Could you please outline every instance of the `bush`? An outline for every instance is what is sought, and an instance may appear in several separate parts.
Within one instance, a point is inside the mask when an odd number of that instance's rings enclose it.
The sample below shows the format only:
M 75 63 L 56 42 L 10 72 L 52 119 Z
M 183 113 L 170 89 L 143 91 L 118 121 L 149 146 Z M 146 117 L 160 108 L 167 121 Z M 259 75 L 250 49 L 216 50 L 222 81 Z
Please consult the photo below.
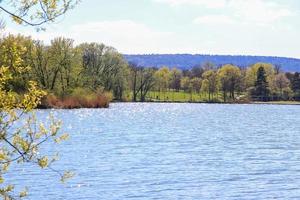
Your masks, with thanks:
M 65 97 L 58 97 L 53 94 L 48 95 L 42 100 L 42 104 L 38 107 L 41 108 L 57 108 L 66 109 L 85 108 L 108 108 L 109 104 L 112 99 L 112 97 L 111 93 L 106 92 L 100 93 L 101 92 L 93 93 L 89 93 L 85 91 L 80 92 L 80 90 L 75 90 L 77 91 L 73 94 L 69 96 Z

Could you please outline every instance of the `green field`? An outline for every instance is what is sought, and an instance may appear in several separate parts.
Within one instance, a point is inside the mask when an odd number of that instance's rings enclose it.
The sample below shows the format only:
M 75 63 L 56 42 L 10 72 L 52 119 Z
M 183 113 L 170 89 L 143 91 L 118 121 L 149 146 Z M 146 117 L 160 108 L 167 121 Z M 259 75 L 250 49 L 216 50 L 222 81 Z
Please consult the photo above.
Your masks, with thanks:
M 192 93 L 181 91 L 178 92 L 174 91 L 159 92 L 157 91 L 151 91 L 147 93 L 146 102 L 196 102 L 194 103 L 200 102 L 198 103 L 204 102 L 202 103 L 208 102 L 222 103 L 223 102 L 223 98 L 222 93 L 215 94 L 211 99 L 210 101 L 209 101 L 208 94 L 203 92 L 197 93 Z M 244 103 L 262 104 L 266 104 L 287 105 L 300 105 L 300 101 L 278 101 L 258 102 L 254 102 L 244 101 Z M 131 101 L 132 99 L 132 93 L 128 91 L 127 90 L 126 95 L 127 101 Z M 138 95 L 138 102 L 140 97 Z M 236 96 L 240 96 L 237 93 Z M 239 102 L 242 103 L 242 101 Z M 241 94 L 240 97 L 242 96 Z
M 204 102 L 208 101 L 208 94 L 202 93 L 190 93 L 182 91 L 177 92 L 173 91 L 159 92 L 151 91 L 147 96 L 147 100 L 150 101 L 160 101 L 179 102 Z
M 181 91 L 178 92 L 174 91 L 159 92 L 157 91 L 149 91 L 146 97 L 146 101 L 163 102 L 208 102 L 209 100 L 208 94 L 206 93 L 192 93 Z M 222 102 L 222 98 L 221 94 L 216 95 L 216 93 L 213 98 L 211 95 L 211 101 L 220 102 Z M 127 95 L 126 94 L 128 100 L 131 101 L 132 97 L 132 94 L 128 92 Z

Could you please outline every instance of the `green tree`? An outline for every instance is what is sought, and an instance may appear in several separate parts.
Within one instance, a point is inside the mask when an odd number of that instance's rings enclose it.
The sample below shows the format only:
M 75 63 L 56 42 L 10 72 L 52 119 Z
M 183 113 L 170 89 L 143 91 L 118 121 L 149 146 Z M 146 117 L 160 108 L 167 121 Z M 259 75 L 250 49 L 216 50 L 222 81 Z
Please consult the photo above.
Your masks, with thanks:
M 15 36 L 10 34 L 6 37 L 1 38 L 0 43 L 0 65 L 9 67 L 11 71 L 14 78 L 10 80 L 10 89 L 11 89 L 17 92 L 21 92 L 25 90 L 25 83 L 26 81 L 29 77 L 29 72 L 30 64 L 28 59 L 30 50 L 30 46 L 32 45 L 32 40 L 28 37 L 24 37 L 20 35 Z M 15 64 L 20 63 L 20 62 L 21 59 L 22 61 L 23 66 L 19 66 L 17 71 Z M 18 73 L 18 71 L 19 70 L 21 70 L 27 73 Z
M 200 91 L 205 94 L 205 97 L 209 92 L 209 81 L 207 79 L 203 79 L 201 85 L 201 87 Z
M 50 57 L 49 48 L 44 45 L 42 41 L 35 41 L 30 52 L 29 58 L 30 60 L 30 64 L 32 71 L 32 78 L 39 83 L 39 86 L 44 89 L 49 90 L 51 89 L 51 78 L 53 74 L 52 65 L 50 65 L 50 61 L 49 63 Z
M 204 81 L 206 79 L 205 84 L 207 84 L 208 93 L 209 99 L 207 100 L 211 101 L 214 97 L 214 94 L 218 92 L 219 84 L 218 78 L 217 77 L 217 73 L 213 70 L 207 70 L 209 71 L 205 71 L 202 76 Z
M 200 93 L 201 86 L 202 80 L 201 78 L 195 77 L 196 78 L 192 78 L 191 81 L 193 91 L 197 93 Z
M 31 111 L 41 102 L 41 99 L 46 93 L 38 88 L 36 83 L 32 81 L 26 82 L 25 89 L 22 94 L 17 94 L 14 90 L 9 89 L 15 75 L 20 75 L 30 69 L 24 69 L 24 61 L 20 56 L 21 53 L 17 47 L 16 42 L 9 47 L 10 51 L 10 55 L 15 59 L 11 59 L 8 57 L 3 57 L 3 63 L 7 63 L 10 61 L 11 66 L 1 65 L 0 70 L 0 150 L 0 195 L 5 199 L 11 199 L 15 196 L 14 191 L 14 186 L 5 182 L 3 175 L 7 173 L 10 165 L 15 162 L 20 164 L 21 163 L 30 162 L 42 168 L 51 168 L 51 163 L 55 161 L 55 157 L 51 158 L 43 155 L 39 150 L 40 145 L 51 139 L 54 143 L 67 138 L 67 135 L 58 135 L 59 123 L 53 121 L 48 130 L 43 124 L 37 124 L 37 121 Z M 25 125 L 21 125 L 13 130 L 10 128 L 13 124 L 18 123 L 25 114 L 27 119 Z M 22 191 L 18 196 L 23 197 L 26 193 L 26 191 Z M 67 173 L 62 176 L 62 180 L 71 174 Z
M 170 71 L 168 67 L 163 67 L 161 68 L 155 72 L 155 76 L 157 85 L 159 90 L 159 93 L 162 92 L 164 97 L 164 100 L 166 100 L 166 99 L 165 95 L 168 88 L 169 88 L 170 78 Z
M 294 74 L 291 81 L 291 85 L 294 95 L 294 99 L 296 100 L 300 100 L 300 74 L 297 72 L 295 73 Z
M 170 88 L 178 92 L 180 88 L 180 81 L 182 77 L 182 71 L 176 68 L 172 68 L 172 70 L 170 72 Z
M 83 72 L 81 77 L 83 81 L 83 86 L 92 89 L 94 92 L 102 88 L 107 91 L 113 91 L 114 97 L 117 99 L 121 100 L 123 95 L 123 91 L 125 88 L 127 65 L 122 55 L 115 50 L 114 48 L 103 45 L 105 44 L 89 43 L 91 44 L 86 43 L 79 45 L 82 57 L 82 64 Z
M 253 87 L 255 84 L 257 78 L 258 70 L 259 68 L 263 67 L 266 74 L 266 78 L 269 83 L 273 83 L 274 82 L 275 72 L 274 66 L 272 64 L 264 63 L 257 63 L 247 68 L 245 80 L 246 82 L 246 86 L 249 87 Z
M 218 77 L 220 81 L 221 85 L 221 88 L 223 92 L 223 98 L 225 103 L 227 99 L 227 93 L 229 93 L 229 97 L 233 100 L 235 99 L 235 93 L 241 82 L 241 72 L 239 68 L 235 66 L 231 65 L 224 65 L 223 67 L 218 70 Z
M 49 60 L 50 63 L 52 68 L 51 72 L 51 85 L 50 89 L 53 90 L 55 89 L 57 94 L 58 93 L 63 97 L 71 92 L 70 90 L 72 82 L 74 77 L 73 70 L 75 69 L 75 65 L 74 61 L 75 61 L 76 54 L 73 47 L 73 44 L 74 40 L 60 37 L 51 41 L 51 45 L 49 48 L 50 59 Z
M 141 102 L 144 102 L 149 91 L 154 87 L 155 83 L 155 79 L 154 74 L 155 74 L 155 70 L 151 68 L 143 68 L 141 71 L 140 84 L 139 89 L 140 87 L 140 96 Z
M 130 86 L 132 93 L 132 101 L 135 102 L 137 101 L 137 97 L 139 92 L 139 88 L 138 83 L 139 83 L 138 79 L 139 73 L 138 75 L 140 68 L 134 63 L 129 63 L 129 69 L 130 71 L 129 76 L 130 74 L 129 80 Z
M 27 59 L 21 55 L 27 52 L 27 46 L 22 46 L 16 40 L 12 39 L 11 41 L 6 41 L 8 45 L 2 45 L 1 50 L 0 79 L 0 195 L 6 200 L 14 199 L 17 197 L 23 198 L 27 193 L 27 189 L 17 194 L 13 185 L 9 183 L 4 179 L 4 175 L 9 171 L 9 166 L 13 163 L 21 164 L 26 162 L 31 163 L 43 169 L 45 168 L 52 169 L 51 164 L 57 159 L 55 155 L 53 158 L 45 156 L 39 151 L 42 144 L 50 140 L 54 142 L 58 142 L 67 138 L 67 134 L 59 136 L 58 132 L 60 123 L 56 122 L 52 122 L 48 128 L 43 125 L 38 123 L 31 111 L 41 102 L 41 98 L 47 93 L 39 89 L 36 83 L 25 79 L 23 74 L 28 74 L 29 69 Z M 0 0 L 0 10 L 11 16 L 14 21 L 20 24 L 24 23 L 28 25 L 35 26 L 39 29 L 41 24 L 54 21 L 58 17 L 65 13 L 73 7 L 72 0 L 27 0 L 21 1 L 13 0 L 9 2 L 13 5 L 6 5 Z M 19 81 L 19 77 L 22 77 L 23 85 L 22 92 L 17 93 L 15 83 Z M 68 172 L 60 174 L 62 181 L 72 175 Z M 22 125 L 21 120 L 27 118 L 25 125 Z M 8 10 L 5 6 L 16 9 L 12 11 Z M 10 128 L 14 126 L 13 130 Z
M 180 84 L 181 82 L 181 87 L 185 93 L 186 92 L 188 91 L 190 86 L 190 82 L 191 82 L 189 77 L 182 77 L 181 80 Z
M 180 82 L 181 88 L 184 92 L 184 98 L 185 100 L 185 96 L 186 92 L 189 92 L 191 88 L 191 81 L 189 77 L 187 76 L 185 76 L 181 78 Z
M 149 91 L 154 87 L 155 83 L 155 79 L 154 74 L 155 74 L 155 70 L 151 68 L 148 68 L 140 67 L 133 63 L 129 63 L 130 73 L 131 77 L 129 78 L 130 82 L 130 86 L 132 93 L 132 101 L 135 102 L 138 100 L 138 94 L 140 97 L 141 102 L 144 102 Z
M 265 101 L 269 100 L 269 96 L 270 92 L 268 83 L 265 70 L 264 67 L 259 67 L 258 69 L 256 83 L 255 81 L 255 86 L 254 91 L 252 95 L 253 99 L 256 99 L 261 101 Z
M 191 89 L 190 90 L 191 96 L 191 100 L 193 100 L 193 92 L 198 93 L 196 94 L 200 95 L 200 91 L 202 82 L 202 79 L 197 77 L 195 77 L 190 80 L 190 85 Z

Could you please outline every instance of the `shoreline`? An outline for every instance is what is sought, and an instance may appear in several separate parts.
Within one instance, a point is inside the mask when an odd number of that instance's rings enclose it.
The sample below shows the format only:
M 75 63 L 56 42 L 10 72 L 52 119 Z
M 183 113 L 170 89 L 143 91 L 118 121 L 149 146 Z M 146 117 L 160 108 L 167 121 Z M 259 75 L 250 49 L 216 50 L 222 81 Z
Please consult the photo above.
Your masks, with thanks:
M 148 101 L 142 102 L 122 101 L 113 101 L 109 103 L 112 104 L 116 104 L 120 103 L 129 104 L 135 104 L 133 103 L 140 104 L 152 103 L 157 104 L 203 104 L 216 104 L 235 105 L 276 105 L 280 106 L 285 105 L 300 106 L 300 101 L 281 101 L 275 102 L 277 101 L 263 102 L 193 102 L 173 101 Z M 59 110 L 65 110 L 84 109 L 106 109 L 110 107 L 96 107 L 95 108 L 89 107 L 81 107 L 67 108 L 51 107 L 47 107 L 39 106 L 35 109 L 46 110 L 56 109 Z
M 263 102 L 192 102 L 174 101 L 147 101 L 143 102 L 121 101 L 113 101 L 109 103 L 162 103 L 171 104 L 175 103 L 180 104 L 222 104 L 239 105 L 276 105 L 296 105 L 300 106 L 300 101 L 289 101 L 283 102 L 285 101 L 281 101 L 275 102 L 277 101 Z

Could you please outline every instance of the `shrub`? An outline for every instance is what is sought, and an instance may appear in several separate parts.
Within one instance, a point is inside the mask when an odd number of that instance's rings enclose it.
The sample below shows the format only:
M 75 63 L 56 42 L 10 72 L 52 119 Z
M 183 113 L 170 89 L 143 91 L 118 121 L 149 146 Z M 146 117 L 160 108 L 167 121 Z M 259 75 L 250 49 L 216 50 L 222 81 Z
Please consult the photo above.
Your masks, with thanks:
M 85 108 L 107 108 L 109 107 L 109 103 L 112 99 L 112 97 L 111 93 L 106 93 L 108 92 L 102 93 L 94 93 L 86 94 L 86 91 L 85 94 L 78 95 L 80 94 L 76 93 L 75 95 L 71 95 L 66 97 L 58 97 L 52 94 L 49 95 L 45 97 L 42 101 L 40 108 L 57 108 L 66 109 Z

